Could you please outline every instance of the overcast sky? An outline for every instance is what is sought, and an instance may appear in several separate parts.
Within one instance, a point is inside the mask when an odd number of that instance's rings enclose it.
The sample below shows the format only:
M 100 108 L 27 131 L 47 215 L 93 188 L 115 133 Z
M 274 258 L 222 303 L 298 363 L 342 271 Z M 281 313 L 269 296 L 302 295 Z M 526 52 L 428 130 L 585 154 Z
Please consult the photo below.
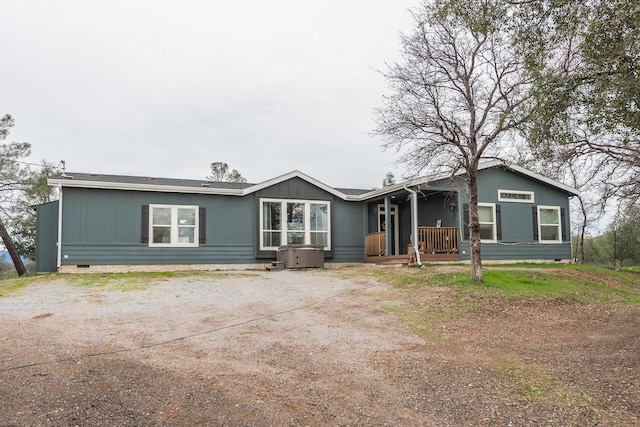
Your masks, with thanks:
M 8 140 L 32 143 L 31 162 L 67 160 L 67 171 L 203 179 L 209 172 L 209 163 L 222 160 L 238 170 L 251 182 L 260 182 L 297 169 L 332 186 L 366 188 L 380 186 L 387 171 L 403 174 L 394 164 L 394 153 L 380 150 L 381 139 L 368 135 L 374 127 L 374 109 L 381 106 L 381 96 L 389 91 L 378 71 L 398 57 L 400 32 L 410 30 L 411 16 L 408 10 L 419 3 L 415 0 L 325 0 L 321 2 L 300 0 L 204 0 L 164 1 L 22 0 L 3 2 L 0 18 L 1 65 L 0 70 L 0 115 L 11 114 L 16 121 Z

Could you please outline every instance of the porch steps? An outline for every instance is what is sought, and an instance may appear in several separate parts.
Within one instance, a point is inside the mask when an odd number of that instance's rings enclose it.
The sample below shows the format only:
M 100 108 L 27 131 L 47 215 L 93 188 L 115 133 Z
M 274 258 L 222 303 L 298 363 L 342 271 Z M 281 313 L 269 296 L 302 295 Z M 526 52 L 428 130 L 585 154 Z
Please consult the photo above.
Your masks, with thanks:
M 285 269 L 284 261 L 272 261 L 272 262 L 270 266 L 267 266 L 267 270 L 270 271 L 281 271 Z

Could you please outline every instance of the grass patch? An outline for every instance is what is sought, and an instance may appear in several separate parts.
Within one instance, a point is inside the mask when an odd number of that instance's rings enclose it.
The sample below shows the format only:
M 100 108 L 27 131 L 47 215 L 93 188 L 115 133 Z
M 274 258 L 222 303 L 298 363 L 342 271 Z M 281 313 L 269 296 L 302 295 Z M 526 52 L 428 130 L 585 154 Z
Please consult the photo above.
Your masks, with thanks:
M 563 274 L 541 271 L 498 269 L 484 271 L 483 276 L 484 282 L 480 283 L 471 280 L 469 273 L 450 273 L 438 274 L 431 277 L 432 285 L 447 286 L 452 287 L 463 293 L 483 297 L 499 297 L 507 299 L 532 298 L 545 299 L 552 299 L 564 302 L 589 303 L 618 303 L 635 304 L 640 302 L 640 279 L 620 272 L 598 268 L 594 269 L 584 269 L 579 267 L 574 269 L 581 272 L 589 272 L 593 274 Z
M 0 298 L 10 296 L 17 293 L 23 289 L 35 283 L 40 283 L 47 280 L 49 277 L 54 279 L 59 276 L 56 274 L 50 274 L 52 275 L 30 276 L 26 276 L 7 279 L 0 280 Z
M 146 290 L 151 285 L 160 281 L 168 280 L 176 275 L 172 272 L 153 272 L 151 273 L 115 273 L 93 274 L 87 274 L 67 276 L 67 280 L 70 285 L 78 287 L 96 288 L 103 287 L 108 287 L 113 290 L 126 291 Z
M 239 276 L 233 274 L 222 272 L 196 271 L 182 272 L 169 272 L 107 273 L 97 274 L 68 275 L 64 277 L 71 286 L 90 288 L 108 288 L 109 290 L 126 292 L 135 291 L 142 291 L 148 289 L 149 287 L 176 277 L 180 277 L 195 281 L 204 280 L 220 279 L 226 277 Z M 242 277 L 257 276 L 251 275 L 243 274 Z

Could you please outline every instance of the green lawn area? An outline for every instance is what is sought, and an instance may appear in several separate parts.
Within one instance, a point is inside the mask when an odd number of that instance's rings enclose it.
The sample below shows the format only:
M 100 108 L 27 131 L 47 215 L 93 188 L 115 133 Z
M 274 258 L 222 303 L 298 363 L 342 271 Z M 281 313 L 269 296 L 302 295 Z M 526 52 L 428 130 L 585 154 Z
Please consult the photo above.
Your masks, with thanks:
M 449 287 L 463 295 L 484 298 L 502 298 L 511 300 L 526 298 L 551 299 L 566 303 L 601 304 L 640 304 L 640 277 L 637 273 L 640 269 L 632 268 L 621 271 L 588 265 L 544 264 L 514 264 L 512 265 L 490 265 L 484 269 L 482 283 L 475 282 L 470 279 L 470 268 L 457 267 L 455 271 L 431 274 L 432 266 L 421 269 L 398 269 L 374 270 L 370 273 L 382 281 L 389 282 L 398 288 L 410 288 L 417 289 L 430 286 Z

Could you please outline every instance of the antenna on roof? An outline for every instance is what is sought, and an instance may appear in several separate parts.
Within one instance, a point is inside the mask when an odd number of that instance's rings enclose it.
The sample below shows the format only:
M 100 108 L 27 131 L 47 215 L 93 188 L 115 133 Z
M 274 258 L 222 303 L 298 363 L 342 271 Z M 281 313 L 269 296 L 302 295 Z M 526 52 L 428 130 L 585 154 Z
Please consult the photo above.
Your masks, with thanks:
M 66 164 L 65 160 L 61 160 L 62 168 L 62 175 L 60 176 L 64 177 L 68 176 L 66 174 Z

